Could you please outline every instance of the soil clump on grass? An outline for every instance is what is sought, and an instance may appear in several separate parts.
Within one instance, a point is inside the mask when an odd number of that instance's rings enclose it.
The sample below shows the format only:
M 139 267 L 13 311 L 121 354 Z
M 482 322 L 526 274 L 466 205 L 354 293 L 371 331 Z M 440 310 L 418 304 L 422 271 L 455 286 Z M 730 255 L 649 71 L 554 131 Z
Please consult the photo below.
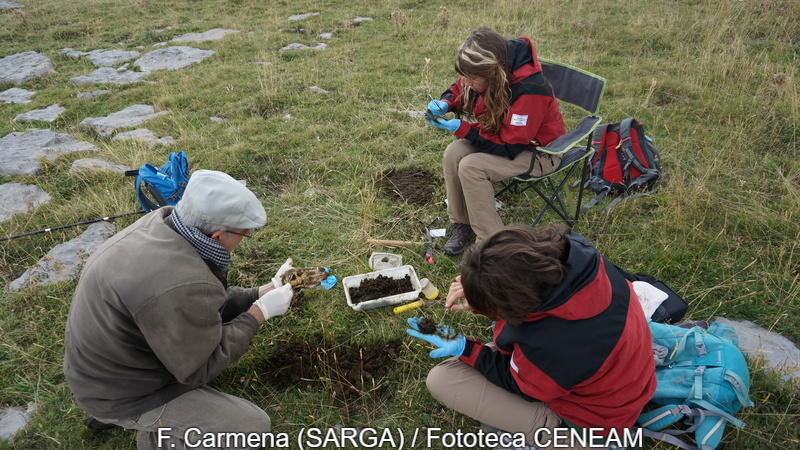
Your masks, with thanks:
M 394 365 L 400 354 L 401 340 L 396 339 L 381 343 L 353 345 L 347 347 L 337 346 L 333 348 L 324 345 L 321 335 L 314 335 L 307 341 L 292 341 L 279 346 L 265 359 L 265 376 L 270 384 L 282 390 L 291 384 L 299 386 L 320 386 L 321 382 L 329 385 L 332 395 L 339 400 L 345 400 L 371 391 L 379 386 L 378 378 L 385 376 Z
M 413 291 L 414 289 L 409 275 L 399 279 L 393 278 L 383 275 L 379 275 L 375 278 L 367 278 L 363 279 L 358 287 L 353 287 L 349 289 L 350 297 L 351 301 L 354 305 L 362 302 Z
M 379 174 L 377 180 L 377 185 L 381 193 L 386 197 L 398 202 L 421 206 L 425 206 L 433 201 L 437 186 L 442 183 L 437 176 L 427 170 L 419 168 L 408 168 L 404 169 L 390 169 Z

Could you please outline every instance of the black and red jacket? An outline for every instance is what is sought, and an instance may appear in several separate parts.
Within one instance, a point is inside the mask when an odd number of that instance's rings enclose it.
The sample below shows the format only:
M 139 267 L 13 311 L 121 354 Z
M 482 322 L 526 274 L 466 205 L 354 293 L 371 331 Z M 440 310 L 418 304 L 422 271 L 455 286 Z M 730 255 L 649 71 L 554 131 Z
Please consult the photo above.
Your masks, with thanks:
M 544 292 L 542 305 L 529 315 L 521 326 L 513 326 L 504 321 L 496 321 L 494 329 L 494 342 L 498 351 L 493 351 L 477 341 L 468 340 L 461 360 L 477 369 L 490 381 L 529 400 L 546 402 L 549 408 L 560 417 L 578 426 L 621 430 L 632 426 L 656 388 L 655 367 L 651 348 L 652 341 L 646 317 L 631 284 L 584 237 L 571 232 L 568 236 L 569 249 L 563 283 Z
M 536 146 L 548 144 L 565 133 L 564 122 L 550 84 L 544 77 L 541 66 L 532 43 L 528 38 L 508 39 L 508 64 L 509 82 L 511 90 L 510 107 L 503 120 L 503 124 L 498 134 L 488 135 L 483 132 L 480 124 L 463 121 L 454 134 L 460 138 L 469 140 L 479 151 L 513 159 L 522 152 L 534 150 Z M 440 98 L 447 102 L 449 111 L 463 111 L 460 99 L 461 85 L 459 78 Z M 473 115 L 479 117 L 485 109 L 484 95 L 479 95 L 475 103 Z

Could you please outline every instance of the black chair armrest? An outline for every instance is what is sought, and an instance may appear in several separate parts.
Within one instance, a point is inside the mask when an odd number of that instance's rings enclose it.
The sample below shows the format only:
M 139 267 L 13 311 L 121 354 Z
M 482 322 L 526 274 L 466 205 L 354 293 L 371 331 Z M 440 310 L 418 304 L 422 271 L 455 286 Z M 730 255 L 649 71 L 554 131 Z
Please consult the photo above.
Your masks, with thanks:
M 547 146 L 536 147 L 538 151 L 553 154 L 563 154 L 573 147 L 578 144 L 589 136 L 602 119 L 600 116 L 593 115 L 585 117 L 576 128 L 558 138 Z

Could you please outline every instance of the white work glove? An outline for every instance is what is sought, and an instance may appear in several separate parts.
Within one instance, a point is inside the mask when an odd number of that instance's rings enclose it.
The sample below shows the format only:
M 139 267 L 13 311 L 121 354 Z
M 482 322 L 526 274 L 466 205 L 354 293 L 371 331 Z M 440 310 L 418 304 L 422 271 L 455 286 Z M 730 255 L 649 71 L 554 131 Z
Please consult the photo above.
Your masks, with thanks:
M 289 270 L 294 268 L 292 266 L 293 261 L 291 257 L 286 260 L 286 261 L 278 270 L 272 280 L 273 286 L 276 288 L 283 286 L 282 276 Z
M 293 295 L 293 292 L 290 284 L 287 284 L 281 287 L 271 290 L 256 300 L 253 304 L 260 308 L 265 319 L 281 315 L 287 312 L 290 306 Z

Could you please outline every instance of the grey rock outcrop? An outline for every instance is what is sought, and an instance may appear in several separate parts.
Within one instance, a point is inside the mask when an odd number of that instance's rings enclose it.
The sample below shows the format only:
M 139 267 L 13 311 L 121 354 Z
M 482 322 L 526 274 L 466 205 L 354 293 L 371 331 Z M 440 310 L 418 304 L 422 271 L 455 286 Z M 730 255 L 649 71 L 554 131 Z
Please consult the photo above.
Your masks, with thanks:
M 87 75 L 78 76 L 70 79 L 72 85 L 81 86 L 92 84 L 99 84 L 106 83 L 122 85 L 145 81 L 144 79 L 150 72 L 140 72 L 125 70 L 119 70 L 108 67 L 104 67 L 96 70 Z
M 147 144 L 149 148 L 151 148 L 158 144 L 165 146 L 169 146 L 174 142 L 174 138 L 171 136 L 166 136 L 162 138 L 157 138 L 155 134 L 149 129 L 138 129 L 120 133 L 114 136 L 112 140 L 117 141 L 131 140 Z
M 25 7 L 25 6 L 19 3 L 6 1 L 0 1 L 0 9 L 10 9 L 21 8 Z
M 13 182 L 0 185 L 0 222 L 6 221 L 16 214 L 24 214 L 32 211 L 39 206 L 47 203 L 52 199 L 50 195 L 36 186 Z
M 300 14 L 289 16 L 287 20 L 289 21 L 293 21 L 302 20 L 312 16 L 320 15 L 320 13 L 318 12 L 314 12 L 312 13 L 308 13 Z
M 52 122 L 56 120 L 66 109 L 58 104 L 55 104 L 42 109 L 38 109 L 17 115 L 13 120 L 17 122 L 30 123 L 35 121 Z
M 139 51 L 132 50 L 112 49 L 114 50 L 98 49 L 87 52 L 75 50 L 71 48 L 66 48 L 61 50 L 58 54 L 62 57 L 77 59 L 81 57 L 85 57 L 98 67 L 111 67 L 116 66 L 122 63 L 136 58 L 140 56 Z
M 13 132 L 0 139 L 0 176 L 23 174 L 35 174 L 41 169 L 40 159 L 53 160 L 63 154 L 84 151 L 97 151 L 96 146 L 88 142 L 79 141 L 69 134 L 57 133 L 49 129 L 33 130 L 27 133 Z
M 16 406 L 0 410 L 0 441 L 11 441 L 18 431 L 26 427 L 32 415 L 36 409 L 36 405 L 32 402 L 24 407 Z
M 315 47 L 311 47 L 301 43 L 292 43 L 278 50 L 282 52 L 289 50 L 298 50 L 305 49 L 322 50 L 327 48 L 327 44 L 323 43 L 318 43 Z
M 37 93 L 35 92 L 20 88 L 11 88 L 5 91 L 0 92 L 0 102 L 11 103 L 18 103 L 23 104 L 32 102 L 31 97 Z
M 760 327 L 752 322 L 748 321 L 734 321 L 720 317 L 716 321 L 731 326 L 736 331 L 739 339 L 739 346 L 743 353 L 751 358 L 763 358 L 764 365 L 769 369 L 780 373 L 785 380 L 795 379 L 800 380 L 800 350 L 788 339 L 778 334 Z
M 239 30 L 215 28 L 202 33 L 189 33 L 176 37 L 171 40 L 173 42 L 202 42 L 219 40 L 230 34 L 239 33 Z
M 135 67 L 144 72 L 150 72 L 160 70 L 177 70 L 201 61 L 215 54 L 215 52 L 210 50 L 203 50 L 186 46 L 176 46 L 155 50 L 144 55 L 133 63 Z
M 81 92 L 77 94 L 77 98 L 85 100 L 92 100 L 99 97 L 103 95 L 112 94 L 112 91 L 106 90 L 96 90 L 91 92 Z
M 89 117 L 80 122 L 79 127 L 91 129 L 101 136 L 106 137 L 111 135 L 119 128 L 128 128 L 135 127 L 144 122 L 169 113 L 168 111 L 155 112 L 154 107 L 147 105 L 133 105 L 122 110 L 104 117 L 97 118 Z
M 123 173 L 131 168 L 129 167 L 111 162 L 101 158 L 86 158 L 84 159 L 79 159 L 74 161 L 69 171 L 69 173 L 73 175 L 85 172 L 102 172 Z
M 54 68 L 49 58 L 35 51 L 29 51 L 0 58 L 0 83 L 9 83 L 19 85 L 38 77 L 42 77 L 55 72 Z
M 76 278 L 86 261 L 98 247 L 115 233 L 115 226 L 107 222 L 98 222 L 91 225 L 79 236 L 65 243 L 60 244 L 53 248 L 33 266 L 24 272 L 20 277 L 9 284 L 9 292 L 17 291 L 32 286 L 47 285 Z
M 140 52 L 134 50 L 130 51 L 118 49 L 113 50 L 107 50 L 96 52 L 90 52 L 86 56 L 92 63 L 99 67 L 111 67 L 116 66 L 127 61 L 140 57 Z

